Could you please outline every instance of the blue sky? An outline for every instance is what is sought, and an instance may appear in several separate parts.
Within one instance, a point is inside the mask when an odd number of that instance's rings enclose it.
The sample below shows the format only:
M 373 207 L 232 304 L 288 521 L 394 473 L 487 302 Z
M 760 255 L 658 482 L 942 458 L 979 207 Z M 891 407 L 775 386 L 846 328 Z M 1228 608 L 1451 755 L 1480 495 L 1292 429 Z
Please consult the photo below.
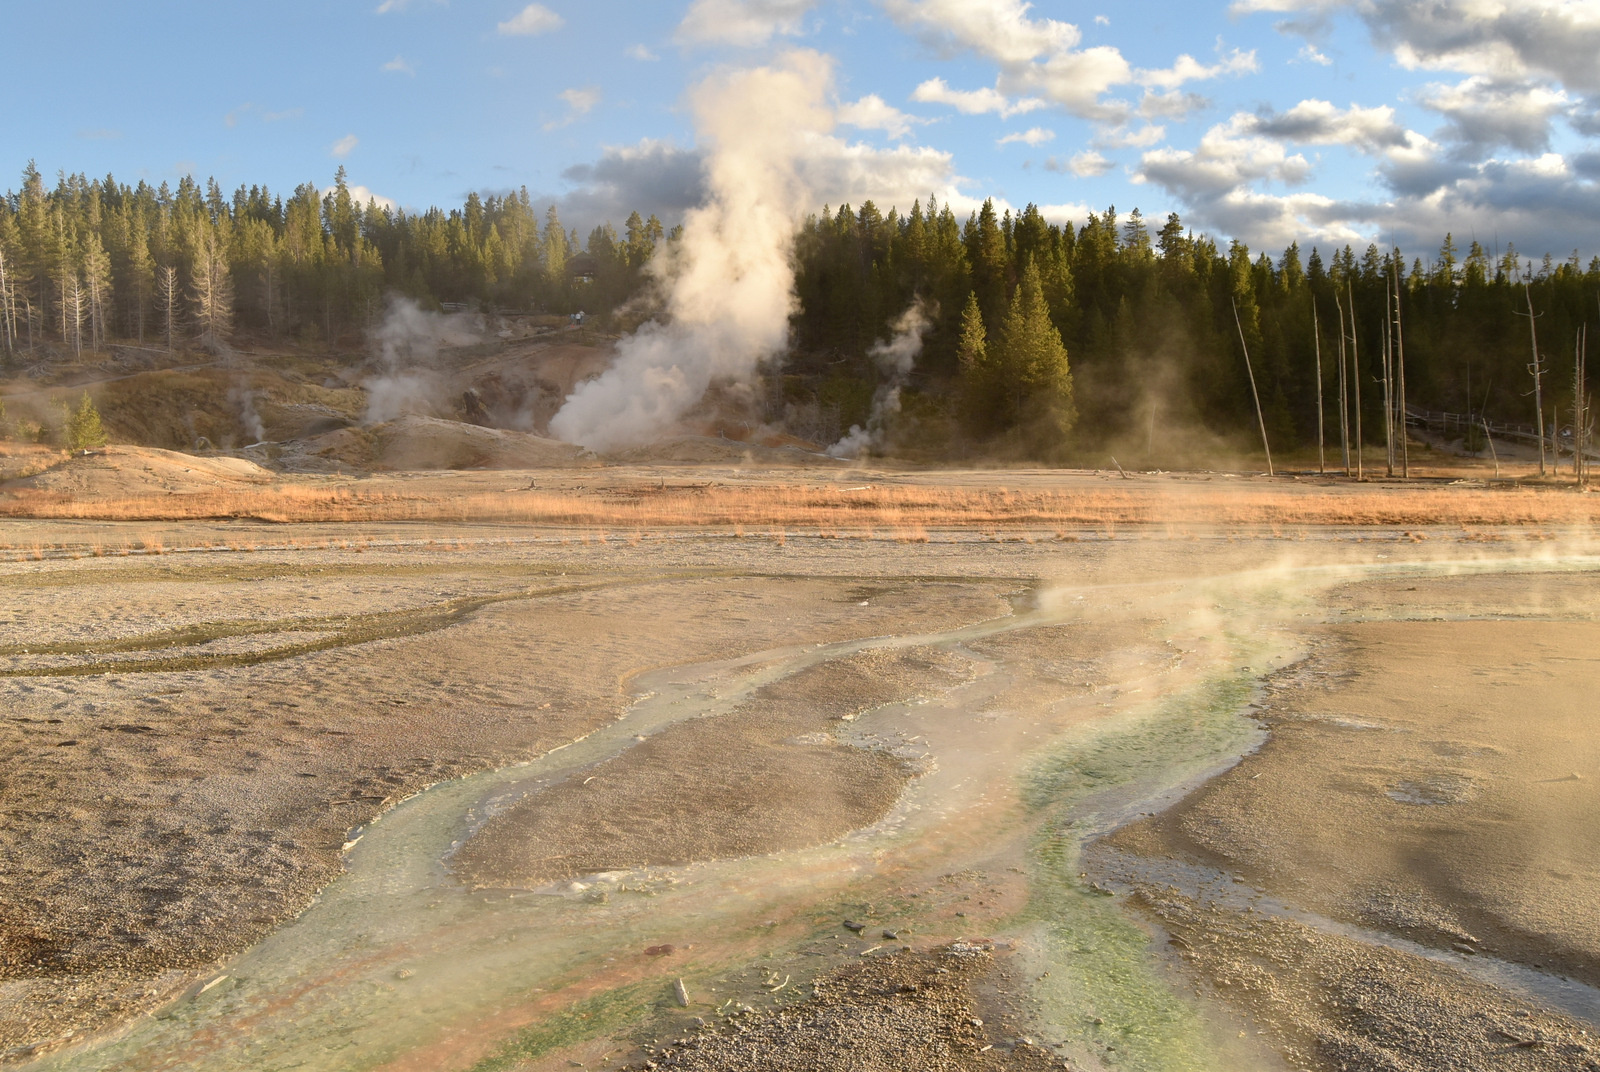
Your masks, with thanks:
M 686 92 L 716 70 L 779 63 L 787 50 L 812 50 L 832 60 L 835 132 L 817 143 L 805 178 L 816 207 L 873 197 L 885 208 L 933 193 L 964 212 L 987 195 L 1016 208 L 1033 201 L 1061 219 L 1113 204 L 1158 218 L 1175 209 L 1197 229 L 1277 251 L 1293 237 L 1324 245 L 1392 238 L 1411 251 L 1429 253 L 1445 230 L 1539 254 L 1600 251 L 1600 7 L 1594 0 L 1237 0 L 1233 3 L 1023 3 L 1018 0 L 545 0 L 378 0 L 260 4 L 58 2 L 14 4 L 7 13 L 9 82 L 29 103 L 10 110 L 0 145 L 12 188 L 24 164 L 156 183 L 190 173 L 222 183 L 327 184 L 342 163 L 354 184 L 407 208 L 458 204 L 467 192 L 526 187 L 581 228 L 639 207 L 672 223 L 699 197 L 699 144 Z

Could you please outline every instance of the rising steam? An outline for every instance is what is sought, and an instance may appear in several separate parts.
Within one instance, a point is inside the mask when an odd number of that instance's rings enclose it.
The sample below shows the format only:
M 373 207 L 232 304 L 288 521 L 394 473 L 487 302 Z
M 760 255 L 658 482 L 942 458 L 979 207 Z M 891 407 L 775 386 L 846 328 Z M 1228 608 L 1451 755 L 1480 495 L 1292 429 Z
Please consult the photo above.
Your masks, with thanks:
M 882 445 L 888 419 L 901 410 L 900 394 L 922 349 L 924 335 L 933 324 L 923 299 L 918 299 L 894 322 L 892 338 L 877 343 L 869 350 L 884 378 L 875 391 L 867 426 L 854 425 L 844 437 L 826 450 L 829 455 L 842 458 L 854 457 Z
M 682 238 L 650 266 L 664 293 L 664 314 L 619 342 L 614 363 L 602 376 L 578 386 L 549 424 L 553 435 L 600 452 L 642 444 L 657 438 L 699 400 L 716 377 L 750 379 L 761 361 L 785 348 L 794 301 L 791 250 L 795 229 L 794 206 L 811 202 L 799 171 L 810 141 L 831 131 L 834 116 L 827 102 L 832 76 L 831 60 L 817 52 L 797 49 L 782 56 L 772 66 L 715 74 L 690 92 L 698 133 L 706 148 L 707 203 L 686 214 Z
M 477 318 L 461 314 L 443 314 L 424 310 L 410 299 L 393 298 L 381 324 L 369 334 L 377 350 L 378 373 L 363 382 L 368 395 L 366 424 L 382 423 L 406 414 L 432 415 L 440 390 L 432 364 L 444 347 L 469 345 L 482 341 L 482 327 Z

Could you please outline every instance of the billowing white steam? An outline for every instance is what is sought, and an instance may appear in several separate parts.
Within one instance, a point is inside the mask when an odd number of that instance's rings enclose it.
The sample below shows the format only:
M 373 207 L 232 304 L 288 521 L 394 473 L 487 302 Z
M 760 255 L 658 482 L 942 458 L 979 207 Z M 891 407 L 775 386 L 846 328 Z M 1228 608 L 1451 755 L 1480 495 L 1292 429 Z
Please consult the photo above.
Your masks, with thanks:
M 380 423 L 407 414 L 432 415 L 439 390 L 432 364 L 443 347 L 469 345 L 482 340 L 482 327 L 478 318 L 462 314 L 442 314 L 424 310 L 409 298 L 393 298 L 381 324 L 369 334 L 371 341 L 378 347 L 379 373 L 363 382 L 368 395 L 365 423 Z
M 782 56 L 772 66 L 721 73 L 708 78 L 690 93 L 698 132 L 706 147 L 707 203 L 687 213 L 681 240 L 651 266 L 664 292 L 664 315 L 619 342 L 614 363 L 602 376 L 578 386 L 549 424 L 553 435 L 600 452 L 645 443 L 655 439 L 700 400 L 714 378 L 749 378 L 762 360 L 784 348 L 794 301 L 791 250 L 796 227 L 795 209 L 811 200 L 799 173 L 809 142 L 830 132 L 834 115 L 827 103 L 832 79 L 831 60 L 816 52 L 797 49 Z
M 900 394 L 922 349 L 924 336 L 933 323 L 923 301 L 918 299 L 902 313 L 893 326 L 894 333 L 889 340 L 877 342 L 869 351 L 885 378 L 875 391 L 867 426 L 853 425 L 847 434 L 826 450 L 829 455 L 842 458 L 856 457 L 865 451 L 881 445 L 888 418 L 901 410 Z

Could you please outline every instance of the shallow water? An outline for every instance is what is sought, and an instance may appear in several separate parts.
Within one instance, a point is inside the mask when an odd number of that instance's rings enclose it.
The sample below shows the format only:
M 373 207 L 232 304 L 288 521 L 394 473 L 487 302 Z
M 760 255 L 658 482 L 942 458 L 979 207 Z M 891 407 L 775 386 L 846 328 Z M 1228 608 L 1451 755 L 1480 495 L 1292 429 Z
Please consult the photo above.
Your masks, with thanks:
M 668 969 L 646 974 L 620 951 L 673 940 L 693 949 L 669 974 L 694 979 L 810 934 L 797 920 L 811 907 L 882 887 L 882 875 L 937 876 L 966 868 L 1020 866 L 1028 883 L 1028 904 L 1002 925 L 1030 966 L 1046 1041 L 1066 1041 L 1080 1063 L 1140 1069 L 1240 1069 L 1265 1059 L 1228 1048 L 1202 1013 L 1168 986 L 1142 927 L 1077 876 L 1083 842 L 1138 813 L 1158 810 L 1259 743 L 1260 733 L 1245 711 L 1257 681 L 1298 656 L 1297 625 L 1320 618 L 1315 595 L 1333 582 L 1398 570 L 1507 568 L 1504 562 L 1286 569 L 1200 580 L 1050 590 L 1009 617 L 945 632 L 793 648 L 651 672 L 635 680 L 639 697 L 620 721 L 528 764 L 441 784 L 405 802 L 351 838 L 346 871 L 307 911 L 164 1010 L 112 1036 L 35 1063 L 50 1069 L 353 1069 L 457 1065 L 464 1055 L 487 1056 L 530 1024 L 556 1021 L 577 1000 L 594 1013 L 586 1022 L 565 1020 L 557 1041 L 596 1034 L 650 1014 Z M 755 858 L 620 872 L 540 891 L 464 890 L 447 872 L 450 852 L 489 816 L 531 790 L 573 775 L 673 723 L 728 711 L 757 688 L 812 665 L 871 647 L 940 646 L 968 654 L 982 670 L 973 681 L 940 697 L 874 710 L 840 736 L 913 745 L 929 765 L 885 820 L 825 846 Z M 1034 709 L 996 710 L 995 703 L 1029 668 L 967 646 L 1002 633 L 1046 624 L 1153 619 L 1180 655 L 1169 668 L 1127 668 L 1112 687 Z

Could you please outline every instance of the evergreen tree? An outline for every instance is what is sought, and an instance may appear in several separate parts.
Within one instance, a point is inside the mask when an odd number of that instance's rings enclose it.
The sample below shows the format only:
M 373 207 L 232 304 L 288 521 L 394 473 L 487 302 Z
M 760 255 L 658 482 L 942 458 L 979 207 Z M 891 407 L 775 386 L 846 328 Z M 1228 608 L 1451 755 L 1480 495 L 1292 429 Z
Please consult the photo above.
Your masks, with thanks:
M 78 407 L 68 415 L 64 423 L 65 444 L 69 450 L 75 452 L 105 445 L 107 441 L 100 414 L 85 391 Z

